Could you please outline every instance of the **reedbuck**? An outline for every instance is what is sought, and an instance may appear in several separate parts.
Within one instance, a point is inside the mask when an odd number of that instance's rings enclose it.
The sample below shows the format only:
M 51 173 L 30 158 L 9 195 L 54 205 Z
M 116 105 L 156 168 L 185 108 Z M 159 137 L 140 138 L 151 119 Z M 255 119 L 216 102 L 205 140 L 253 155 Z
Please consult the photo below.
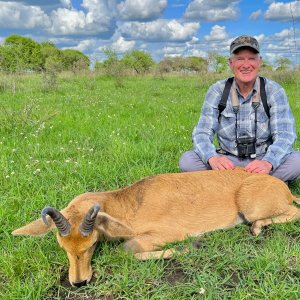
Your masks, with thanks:
M 47 233 L 56 227 L 58 229 L 57 238 L 59 244 L 67 253 L 70 265 L 69 270 L 69 280 L 72 285 L 80 286 L 89 282 L 92 276 L 91 259 L 98 241 L 104 238 L 111 239 L 125 239 L 124 248 L 134 253 L 137 258 L 144 259 L 155 257 L 167 257 L 172 255 L 172 250 L 162 251 L 157 251 L 162 246 L 169 242 L 180 241 L 189 236 L 197 236 L 214 230 L 231 227 L 245 222 L 252 223 L 251 231 L 254 235 L 258 235 L 263 227 L 272 223 L 282 223 L 292 221 L 300 218 L 300 209 L 293 205 L 293 201 L 299 203 L 300 199 L 293 196 L 285 183 L 274 177 L 262 174 L 250 174 L 241 169 L 222 171 L 205 171 L 185 173 L 166 174 L 145 178 L 127 187 L 115 191 L 87 193 L 77 197 L 65 208 L 60 211 L 50 207 L 42 209 L 42 218 L 14 231 L 12 235 L 39 235 Z

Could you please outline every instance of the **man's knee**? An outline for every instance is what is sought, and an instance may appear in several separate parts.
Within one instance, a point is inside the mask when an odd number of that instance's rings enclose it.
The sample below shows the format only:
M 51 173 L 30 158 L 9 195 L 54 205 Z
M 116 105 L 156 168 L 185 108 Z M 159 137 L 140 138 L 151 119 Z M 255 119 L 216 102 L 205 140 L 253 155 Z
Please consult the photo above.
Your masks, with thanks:
M 287 157 L 286 161 L 276 169 L 272 175 L 286 182 L 291 181 L 298 179 L 300 179 L 300 152 L 293 152 Z
M 182 172 L 189 172 L 194 171 L 205 170 L 209 169 L 206 164 L 203 163 L 203 162 L 196 153 L 192 150 L 186 152 L 180 157 L 179 162 L 179 167 Z
M 290 171 L 291 176 L 293 176 L 292 180 L 299 179 L 300 179 L 300 152 L 294 152 L 290 154 L 288 158 L 289 161 Z

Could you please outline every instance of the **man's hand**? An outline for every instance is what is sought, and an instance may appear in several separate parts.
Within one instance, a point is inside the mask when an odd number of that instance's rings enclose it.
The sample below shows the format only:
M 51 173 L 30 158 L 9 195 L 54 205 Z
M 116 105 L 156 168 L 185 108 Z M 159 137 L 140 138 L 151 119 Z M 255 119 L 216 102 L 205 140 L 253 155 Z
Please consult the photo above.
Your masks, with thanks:
M 251 162 L 243 169 L 247 172 L 252 173 L 260 173 L 269 174 L 272 168 L 272 164 L 267 161 L 263 160 L 255 160 Z
M 235 166 L 227 157 L 221 156 L 214 156 L 210 158 L 209 158 L 208 162 L 212 169 L 215 170 L 231 170 L 235 168 Z

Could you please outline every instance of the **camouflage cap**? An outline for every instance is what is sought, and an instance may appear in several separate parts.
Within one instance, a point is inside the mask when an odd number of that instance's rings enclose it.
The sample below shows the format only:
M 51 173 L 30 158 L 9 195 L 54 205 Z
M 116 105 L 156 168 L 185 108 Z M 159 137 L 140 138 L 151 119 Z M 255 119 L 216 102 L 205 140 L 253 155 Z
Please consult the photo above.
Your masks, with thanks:
M 242 47 L 249 47 L 256 51 L 258 54 L 259 52 L 259 46 L 258 42 L 254 37 L 243 35 L 244 36 L 240 36 L 233 41 L 230 46 L 230 54 L 232 54 L 237 50 Z

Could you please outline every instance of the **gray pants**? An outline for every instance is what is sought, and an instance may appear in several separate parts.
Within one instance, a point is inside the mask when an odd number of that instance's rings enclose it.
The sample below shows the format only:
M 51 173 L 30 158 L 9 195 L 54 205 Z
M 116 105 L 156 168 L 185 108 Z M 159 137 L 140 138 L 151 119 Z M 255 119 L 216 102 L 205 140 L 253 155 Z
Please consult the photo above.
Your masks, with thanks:
M 270 173 L 270 175 L 274 176 L 286 182 L 292 181 L 300 178 L 300 152 L 292 152 L 287 158 L 278 168 Z M 195 151 L 191 150 L 184 153 L 181 157 L 179 161 L 179 166 L 181 171 L 185 172 L 205 170 L 211 170 L 210 166 L 204 163 L 196 153 Z M 232 155 L 224 155 L 230 160 L 237 166 L 244 167 L 254 159 L 242 158 L 242 159 L 236 156 Z M 255 159 L 262 159 L 264 155 L 258 155 Z

